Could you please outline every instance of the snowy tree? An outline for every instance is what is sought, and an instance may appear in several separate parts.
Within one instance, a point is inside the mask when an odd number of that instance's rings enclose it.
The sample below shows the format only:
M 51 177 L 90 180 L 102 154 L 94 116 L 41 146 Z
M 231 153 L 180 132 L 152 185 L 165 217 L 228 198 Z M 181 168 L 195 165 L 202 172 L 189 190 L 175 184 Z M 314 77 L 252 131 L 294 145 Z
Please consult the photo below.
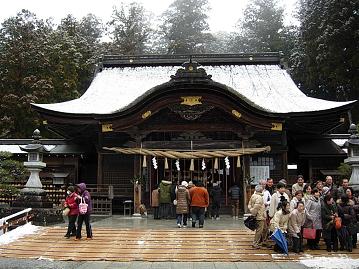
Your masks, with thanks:
M 207 51 L 205 52 L 210 53 L 231 53 L 232 51 L 232 47 L 231 43 L 232 39 L 232 35 L 231 34 L 227 32 L 221 31 L 222 32 L 217 32 L 213 34 L 213 41 L 208 44 L 206 48 Z
M 38 19 L 33 13 L 24 10 L 18 14 L 4 21 L 0 29 L 0 97 L 2 101 L 0 108 L 1 119 L 0 124 L 0 136 L 16 138 L 30 137 L 34 129 L 40 125 L 39 120 L 29 104 L 34 103 L 47 103 L 64 101 L 76 98 L 87 89 L 92 73 L 94 53 L 96 50 L 90 40 L 95 40 L 84 35 L 84 27 L 71 16 L 66 17 L 56 30 L 51 22 Z
M 240 19 L 237 25 L 237 31 L 232 39 L 232 50 L 235 52 L 267 52 L 274 51 L 272 52 L 282 51 L 284 55 L 289 55 L 294 45 L 293 40 L 294 33 L 293 29 L 284 26 L 283 19 L 284 19 L 283 8 L 278 5 L 277 0 L 254 0 L 249 3 L 244 12 L 244 17 Z
M 212 35 L 209 32 L 209 26 L 207 21 L 208 17 L 207 13 L 209 10 L 208 0 L 175 0 L 163 14 L 162 17 L 162 23 L 160 27 L 160 32 L 162 33 L 164 42 L 167 48 L 167 53 L 172 54 L 205 53 L 209 44 L 213 39 Z
M 146 46 L 148 42 L 149 37 L 152 31 L 150 25 L 150 16 L 142 5 L 136 2 L 133 2 L 128 5 L 122 4 L 120 8 L 118 9 L 115 7 L 113 11 L 112 19 L 109 23 L 110 31 L 113 37 L 113 44 L 107 44 L 107 47 L 112 50 L 113 53 L 120 54 L 128 55 L 139 54 L 144 54 L 146 51 Z
M 358 99 L 359 97 L 359 29 L 359 2 L 350 0 L 339 1 L 335 0 L 320 1 L 308 0 L 302 0 L 299 14 L 299 18 L 301 23 L 297 47 L 295 52 L 292 56 L 293 68 L 293 74 L 304 92 L 316 97 L 340 101 Z M 354 118 L 359 119 L 358 109 L 354 109 Z
M 55 97 L 57 101 L 69 100 L 77 97 L 85 92 L 91 82 L 95 60 L 101 56 L 100 43 L 100 39 L 103 33 L 104 28 L 100 20 L 92 14 L 88 14 L 79 21 L 70 15 L 63 19 L 59 26 L 50 38 L 53 44 L 49 53 L 54 57 L 58 57 L 56 63 L 60 63 L 57 66 L 57 70 L 60 71 L 60 78 L 64 77 L 68 79 L 66 80 L 60 89 L 63 87 L 70 90 L 62 91 L 59 96 Z
M 48 43 L 47 37 L 51 29 L 51 25 L 47 22 L 37 19 L 35 15 L 25 10 L 18 14 L 4 21 L 0 30 L 0 97 L 2 101 L 0 107 L 0 135 L 4 136 L 19 137 L 26 137 L 26 134 L 31 134 L 35 122 L 35 116 L 30 107 L 30 103 L 38 101 L 40 96 L 46 95 L 52 86 L 43 74 L 48 70 L 50 63 L 46 61 L 45 56 L 44 48 Z

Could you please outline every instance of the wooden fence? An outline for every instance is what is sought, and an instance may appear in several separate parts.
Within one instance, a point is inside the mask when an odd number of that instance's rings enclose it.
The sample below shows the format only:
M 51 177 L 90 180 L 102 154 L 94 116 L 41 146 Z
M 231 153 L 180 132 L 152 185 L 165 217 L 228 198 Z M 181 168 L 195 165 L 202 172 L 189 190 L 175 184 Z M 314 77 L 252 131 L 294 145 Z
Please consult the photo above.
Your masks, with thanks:
M 29 213 L 32 209 L 33 208 L 28 208 L 23 210 L 6 217 L 0 219 L 0 230 L 2 230 L 4 234 L 5 233 L 9 230 L 8 229 L 12 227 L 21 223 L 28 223 L 28 222 L 33 216 L 30 214 Z

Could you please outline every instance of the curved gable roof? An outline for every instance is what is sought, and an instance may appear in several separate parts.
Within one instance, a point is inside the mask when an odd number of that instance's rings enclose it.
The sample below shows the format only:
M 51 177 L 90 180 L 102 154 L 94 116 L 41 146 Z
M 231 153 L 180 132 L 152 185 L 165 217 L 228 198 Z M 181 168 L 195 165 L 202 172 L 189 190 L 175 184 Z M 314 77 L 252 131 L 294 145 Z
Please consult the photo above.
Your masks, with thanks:
M 342 107 L 353 103 L 356 101 L 344 102 L 337 102 L 308 97 L 297 87 L 287 72 L 276 64 L 259 64 L 257 65 L 249 64 L 243 65 L 221 65 L 205 66 L 206 73 L 212 75 L 212 80 L 228 86 L 230 91 L 236 94 L 239 98 L 263 111 L 271 113 L 296 113 L 327 110 Z M 92 114 L 105 115 L 121 112 L 135 105 L 137 102 L 145 97 L 149 90 L 156 86 L 164 83 L 170 81 L 170 76 L 176 73 L 178 66 L 141 66 L 139 67 L 123 67 L 105 68 L 97 74 L 86 92 L 80 98 L 65 102 L 52 104 L 32 104 L 36 107 L 55 112 L 84 115 Z

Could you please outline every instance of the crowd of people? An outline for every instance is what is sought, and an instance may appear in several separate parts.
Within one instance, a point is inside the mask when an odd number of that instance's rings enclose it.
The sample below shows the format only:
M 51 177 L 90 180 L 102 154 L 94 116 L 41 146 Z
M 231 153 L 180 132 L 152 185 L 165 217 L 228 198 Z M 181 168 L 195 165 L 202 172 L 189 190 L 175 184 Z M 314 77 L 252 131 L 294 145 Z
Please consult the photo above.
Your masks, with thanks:
M 255 192 L 251 197 L 248 204 L 248 211 L 255 217 L 256 223 L 255 235 L 252 246 L 257 249 L 264 247 L 273 247 L 272 241 L 269 239 L 269 235 L 278 229 L 284 234 L 293 252 L 299 253 L 304 251 L 303 239 L 306 239 L 308 249 L 319 249 L 319 240 L 323 238 L 328 252 L 342 250 L 346 250 L 351 252 L 353 248 L 356 248 L 359 216 L 359 201 L 350 187 L 348 179 L 343 179 L 339 188 L 334 184 L 331 176 L 326 177 L 325 182 L 317 181 L 312 184 L 304 182 L 303 175 L 298 175 L 296 183 L 292 186 L 291 191 L 288 189 L 285 180 L 280 180 L 274 189 L 273 179 L 261 180 L 255 188 Z M 276 243 L 274 247 L 274 251 L 282 251 Z
M 220 220 L 220 211 L 223 192 L 220 186 L 220 182 L 216 182 L 212 183 L 209 192 L 201 181 L 182 181 L 180 185 L 170 182 L 172 181 L 162 180 L 161 182 L 152 192 L 151 206 L 153 210 L 154 219 L 163 219 L 176 218 L 178 227 L 187 227 L 187 220 L 190 219 L 192 223 L 192 227 L 195 227 L 198 220 L 198 227 L 203 229 L 205 217 L 210 217 L 214 220 Z M 241 194 L 240 188 L 235 183 L 228 191 L 229 196 L 232 209 L 232 215 L 233 219 L 239 219 L 239 213 Z
M 67 189 L 67 195 L 63 205 L 64 207 L 64 213 L 68 218 L 68 226 L 65 238 L 75 237 L 75 240 L 80 240 L 82 236 L 81 233 L 83 222 L 85 222 L 87 239 L 92 239 L 92 229 L 90 223 L 90 215 L 92 211 L 92 205 L 91 196 L 89 192 L 86 188 L 86 183 L 81 183 L 74 186 L 69 186 Z
M 155 188 L 152 192 L 152 206 L 154 210 L 154 219 L 169 219 L 175 212 L 177 226 L 180 228 L 183 227 L 187 227 L 188 216 L 190 218 L 192 227 L 195 227 L 198 220 L 198 227 L 202 229 L 204 225 L 205 213 L 209 205 L 209 194 L 202 182 L 182 181 L 180 185 L 173 184 L 170 181 L 162 180 L 158 187 Z

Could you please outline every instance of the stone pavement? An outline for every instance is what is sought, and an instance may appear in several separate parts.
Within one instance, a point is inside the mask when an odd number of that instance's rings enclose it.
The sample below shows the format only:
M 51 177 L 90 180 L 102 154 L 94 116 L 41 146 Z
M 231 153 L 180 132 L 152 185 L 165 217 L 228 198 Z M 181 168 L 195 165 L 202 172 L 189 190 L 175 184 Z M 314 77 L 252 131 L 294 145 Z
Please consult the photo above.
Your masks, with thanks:
M 0 261 L 0 269 L 27 269 L 31 268 L 52 269 L 302 269 L 309 268 L 297 262 L 273 262 L 269 263 L 261 262 L 234 262 L 230 263 L 226 262 L 165 262 L 99 262 L 94 261 L 88 262 L 60 261 L 37 260 L 23 259 L 16 259 L 2 258 Z

